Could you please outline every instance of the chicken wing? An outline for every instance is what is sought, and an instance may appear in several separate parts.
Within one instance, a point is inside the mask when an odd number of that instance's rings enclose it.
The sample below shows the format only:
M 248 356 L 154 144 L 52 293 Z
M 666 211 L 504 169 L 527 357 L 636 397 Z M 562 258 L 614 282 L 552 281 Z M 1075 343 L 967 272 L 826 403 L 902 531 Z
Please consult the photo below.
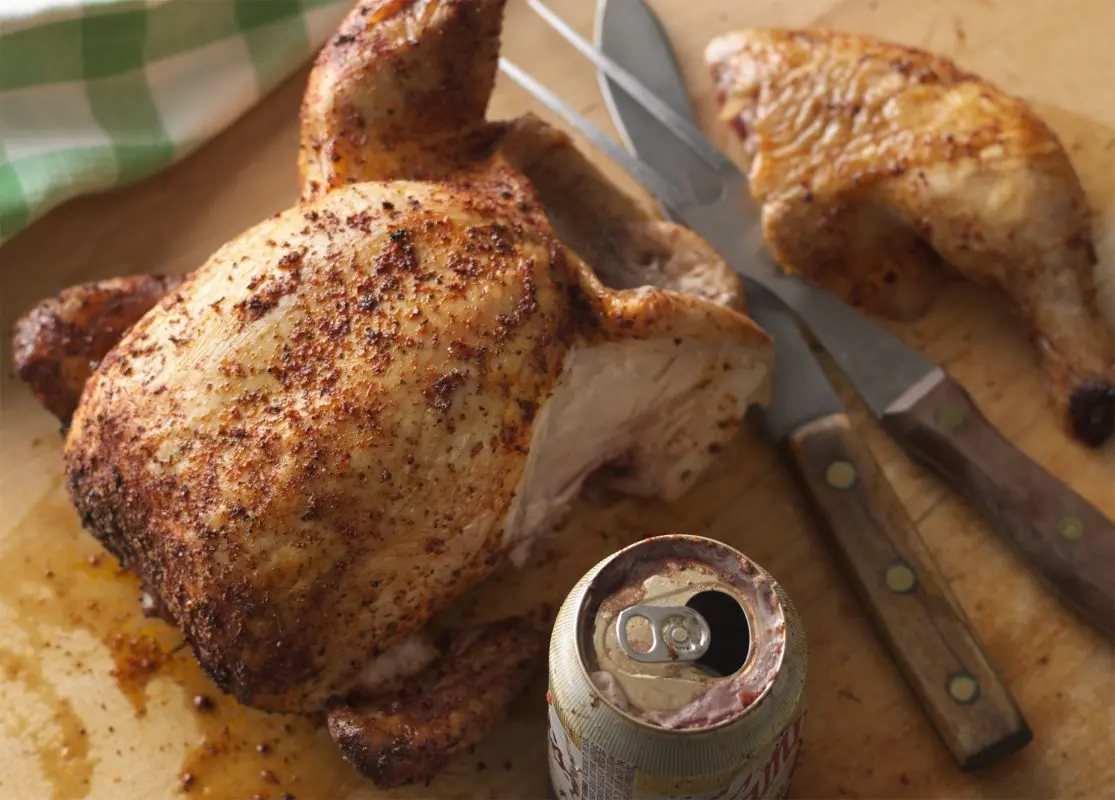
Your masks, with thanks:
M 303 102 L 299 162 L 304 199 L 347 183 L 376 180 L 440 178 L 482 158 L 497 130 L 485 125 L 485 110 L 495 81 L 505 0 L 472 0 L 463 3 L 440 0 L 384 0 L 360 3 L 317 57 Z
M 55 297 L 42 302 L 18 320 L 13 333 L 13 363 L 19 377 L 28 384 L 41 403 L 65 425 L 69 422 L 88 377 L 125 331 L 162 298 L 182 282 L 181 276 L 138 275 L 104 280 L 68 288 Z
M 893 316 L 913 316 L 924 310 L 953 271 L 1004 298 L 1028 326 L 1039 349 L 1048 387 L 1063 419 L 1080 440 L 1096 446 L 1115 428 L 1115 355 L 1111 334 L 1097 308 L 1094 270 L 1096 259 L 1085 195 L 1065 151 L 1049 128 L 1023 103 L 941 57 L 875 39 L 820 30 L 749 30 L 713 39 L 706 53 L 718 90 L 723 116 L 742 136 L 750 162 L 750 191 L 763 205 L 763 232 L 778 262 L 848 300 Z

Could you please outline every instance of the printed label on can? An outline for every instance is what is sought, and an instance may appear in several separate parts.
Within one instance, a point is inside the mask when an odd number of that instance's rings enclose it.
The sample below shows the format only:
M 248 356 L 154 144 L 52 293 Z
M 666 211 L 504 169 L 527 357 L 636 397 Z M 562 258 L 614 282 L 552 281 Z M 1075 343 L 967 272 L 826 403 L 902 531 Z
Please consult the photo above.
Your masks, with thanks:
M 579 749 L 568 737 L 554 706 L 549 704 L 549 754 L 551 779 L 557 800 L 668 800 L 671 796 L 636 789 L 637 772 L 634 765 L 611 757 L 590 741 Z M 801 742 L 801 733 L 805 714 L 803 710 L 777 739 L 742 765 L 740 771 L 726 780 L 723 787 L 709 794 L 685 795 L 686 800 L 765 800 L 769 798 L 782 798 L 787 795 Z

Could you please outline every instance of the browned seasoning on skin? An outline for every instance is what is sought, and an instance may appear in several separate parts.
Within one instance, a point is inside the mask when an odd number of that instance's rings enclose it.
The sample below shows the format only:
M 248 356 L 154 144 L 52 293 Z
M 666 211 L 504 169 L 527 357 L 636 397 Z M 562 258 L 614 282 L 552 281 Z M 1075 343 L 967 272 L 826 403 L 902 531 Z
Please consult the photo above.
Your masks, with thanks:
M 210 432 L 196 429 L 175 453 L 182 468 L 160 485 L 138 478 L 127 463 L 134 458 L 145 462 L 172 430 L 141 424 L 120 408 L 138 398 L 165 408 L 164 420 L 177 416 L 178 389 L 153 394 L 142 385 L 142 363 L 181 358 L 176 350 L 148 351 L 148 318 L 105 361 L 94 401 L 106 412 L 89 416 L 84 425 L 102 444 L 94 452 L 75 441 L 68 453 L 72 492 L 88 526 L 141 573 L 152 577 L 171 617 L 181 623 L 218 684 L 238 697 L 279 710 L 312 711 L 363 662 L 392 642 L 360 622 L 367 613 L 345 600 L 356 572 L 331 572 L 367 562 L 382 537 L 398 536 L 414 524 L 411 519 L 380 520 L 397 497 L 429 495 L 419 507 L 431 530 L 424 545 L 445 562 L 446 579 L 434 578 L 439 562 L 414 564 L 414 578 L 394 593 L 403 612 L 390 636 L 398 638 L 442 605 L 441 595 L 479 581 L 501 561 L 496 536 L 478 543 L 479 555 L 451 548 L 466 520 L 436 510 L 440 502 L 425 459 L 395 458 L 384 443 L 389 429 L 417 419 L 398 400 L 413 391 L 451 427 L 474 422 L 477 387 L 496 399 L 508 388 L 498 362 L 521 351 L 531 367 L 520 377 L 526 397 L 543 396 L 558 374 L 572 329 L 540 339 L 533 330 L 553 328 L 570 310 L 550 282 L 566 276 L 543 260 L 551 242 L 500 220 L 498 207 L 483 208 L 473 199 L 476 222 L 420 211 L 378 255 L 373 248 L 362 256 L 372 273 L 343 274 L 350 256 L 322 263 L 319 251 L 300 258 L 302 281 L 282 338 L 271 357 L 262 361 L 227 351 L 214 390 L 228 395 Z M 507 297 L 468 333 L 468 356 L 485 355 L 481 362 L 438 369 L 428 380 L 406 374 L 390 402 L 351 373 L 353 358 L 372 365 L 422 352 L 445 353 L 433 340 L 438 327 L 454 323 L 432 319 L 440 300 L 429 295 L 425 254 L 446 237 L 485 267 L 484 276 L 449 288 L 452 295 Z M 305 564 L 317 572 L 299 584 L 332 599 L 305 604 L 313 615 L 343 614 L 349 634 L 340 638 L 338 626 L 256 616 L 253 636 L 234 640 L 252 651 L 227 650 L 227 633 L 244 626 L 245 610 L 262 602 L 263 585 L 243 580 L 285 543 L 295 548 L 307 531 L 337 531 L 338 537 L 315 544 L 322 556 Z M 512 402 L 519 414 L 478 420 L 499 433 L 464 454 L 466 459 L 520 459 L 527 447 L 536 401 Z M 353 452 L 382 453 L 381 468 L 363 475 L 382 480 L 382 498 L 372 505 L 351 502 L 348 486 L 338 487 L 331 476 L 345 474 Z M 295 626 L 309 635 L 294 647 L 268 648 L 262 624 Z M 425 341 L 407 332 L 406 321 L 390 312 L 421 305 L 427 310 Z M 175 513 L 200 532 L 196 538 L 165 537 L 154 530 Z M 287 497 L 299 507 L 293 523 L 273 516 L 271 498 Z M 161 309 L 168 318 L 183 320 L 192 313 L 187 292 Z M 217 481 L 242 478 L 235 505 L 217 497 Z M 319 656 L 315 638 L 355 651 L 353 657 Z M 459 463 L 446 465 L 462 492 L 491 491 L 463 478 Z M 238 543 L 260 524 L 268 529 L 254 553 Z M 326 201 L 319 213 L 335 238 L 354 230 L 332 221 Z M 181 581 L 188 578 L 202 598 L 223 598 L 185 604 Z M 376 314 L 365 316 L 356 302 L 371 293 L 379 299 Z M 300 253 L 303 245 L 296 230 L 274 237 Z M 274 380 L 246 393 L 239 384 L 269 376 Z M 312 302 L 330 313 L 304 314 L 298 304 Z M 381 213 L 379 196 L 369 193 L 368 214 Z M 268 256 L 268 263 L 288 261 L 282 251 Z M 504 262 L 504 254 L 521 251 L 530 255 Z M 285 460 L 280 481 L 267 478 Z M 235 305 L 231 286 L 219 290 Z M 371 525 L 377 536 L 358 536 Z M 329 683 L 312 684 L 321 672 Z M 267 325 L 262 316 L 245 324 Z M 322 398 L 305 406 L 300 397 Z M 266 279 L 253 292 L 266 293 Z M 127 494 L 127 505 L 111 499 Z M 206 531 L 223 525 L 220 536 Z

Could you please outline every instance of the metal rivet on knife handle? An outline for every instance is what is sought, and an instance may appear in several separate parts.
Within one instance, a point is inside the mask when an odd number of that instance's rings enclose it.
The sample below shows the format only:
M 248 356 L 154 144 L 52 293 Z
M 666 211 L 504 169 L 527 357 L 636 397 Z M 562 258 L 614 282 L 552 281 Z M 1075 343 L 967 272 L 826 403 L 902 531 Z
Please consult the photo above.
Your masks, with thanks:
M 1074 609 L 1109 638 L 1115 638 L 1115 522 L 1001 435 L 984 417 L 968 393 L 951 378 L 945 377 L 906 406 L 885 414 L 882 425 L 903 447 L 957 486 L 1013 548 L 1029 568 L 1047 581 L 1069 608 Z M 941 408 L 952 404 L 964 408 L 965 423 L 952 431 L 942 427 L 938 418 Z
M 853 488 L 857 482 L 858 476 L 856 468 L 851 462 L 844 460 L 838 460 L 831 463 L 826 470 L 825 475 L 826 483 L 831 487 L 838 490 L 847 490 Z
M 1056 527 L 1060 535 L 1065 539 L 1071 541 L 1077 541 L 1083 538 L 1084 534 L 1084 524 L 1081 518 L 1069 515 L 1061 518 L 1056 522 Z
M 974 702 L 979 696 L 979 683 L 970 673 L 960 672 L 950 676 L 947 683 L 947 690 L 950 697 L 958 703 L 966 705 Z
M 947 404 L 939 406 L 935 413 L 935 421 L 942 427 L 950 430 L 959 427 L 965 420 L 965 412 L 962 406 L 955 404 Z
M 916 588 L 917 582 L 917 573 L 911 566 L 903 561 L 896 561 L 888 566 L 885 571 L 884 576 L 887 587 L 893 592 L 900 594 L 908 594 Z

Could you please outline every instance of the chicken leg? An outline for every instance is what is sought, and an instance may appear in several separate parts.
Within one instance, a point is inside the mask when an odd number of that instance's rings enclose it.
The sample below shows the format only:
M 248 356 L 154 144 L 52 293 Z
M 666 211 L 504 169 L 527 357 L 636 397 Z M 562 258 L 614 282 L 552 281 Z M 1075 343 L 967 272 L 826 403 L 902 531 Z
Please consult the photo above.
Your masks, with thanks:
M 750 164 L 751 193 L 762 205 L 763 234 L 780 264 L 842 297 L 891 316 L 913 316 L 927 308 L 942 283 L 957 274 L 1003 297 L 1028 326 L 1039 351 L 1048 388 L 1061 417 L 1079 440 L 1097 446 L 1115 430 L 1115 346 L 1096 301 L 1096 258 L 1085 195 L 1068 157 L 1055 135 L 1024 103 L 944 59 L 867 37 L 816 30 L 751 30 L 716 38 L 706 50 L 722 106 L 722 115 L 743 138 Z
M 299 158 L 303 196 L 307 199 L 346 183 L 403 178 L 467 180 L 468 173 L 486 169 L 493 159 L 504 160 L 529 178 L 559 239 L 590 263 L 604 284 L 616 289 L 652 285 L 686 291 L 744 311 L 745 305 L 741 281 L 710 246 L 687 229 L 654 216 L 616 188 L 574 148 L 568 136 L 529 114 L 508 124 L 486 121 L 484 112 L 495 81 L 504 0 L 452 3 L 435 0 L 401 0 L 390 3 L 366 3 L 352 14 L 317 58 L 304 101 Z

